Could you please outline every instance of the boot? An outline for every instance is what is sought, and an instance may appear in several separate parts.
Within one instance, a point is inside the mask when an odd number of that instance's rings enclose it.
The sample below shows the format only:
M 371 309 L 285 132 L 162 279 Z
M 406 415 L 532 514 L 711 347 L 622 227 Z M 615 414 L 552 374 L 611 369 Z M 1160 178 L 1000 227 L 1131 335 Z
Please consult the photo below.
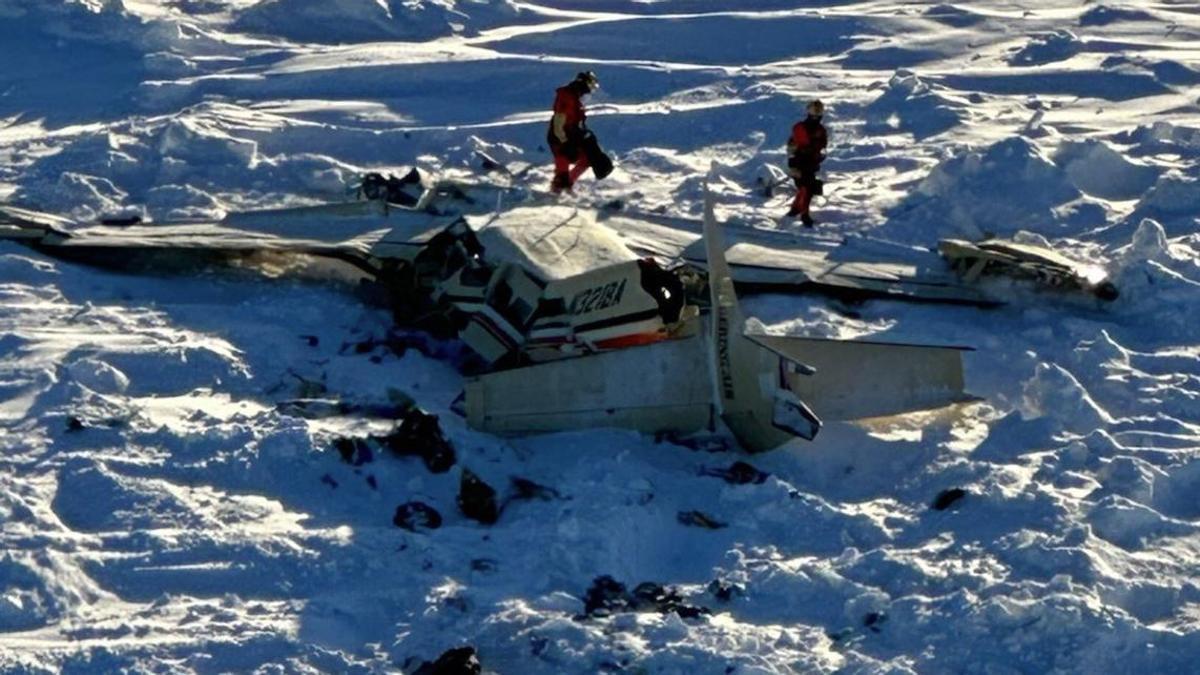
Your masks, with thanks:
M 805 213 L 800 216 L 801 223 L 805 227 L 811 228 L 814 227 L 815 222 L 811 215 L 807 213 Z
M 551 192 L 556 194 L 560 193 L 564 190 L 570 191 L 572 186 L 571 180 L 568 172 L 562 171 L 564 172 L 557 172 L 554 177 L 551 184 Z

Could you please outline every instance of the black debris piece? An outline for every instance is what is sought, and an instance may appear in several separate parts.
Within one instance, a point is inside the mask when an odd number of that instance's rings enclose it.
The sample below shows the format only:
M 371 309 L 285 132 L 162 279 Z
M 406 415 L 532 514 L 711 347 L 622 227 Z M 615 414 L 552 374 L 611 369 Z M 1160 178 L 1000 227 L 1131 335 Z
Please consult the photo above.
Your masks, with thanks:
M 321 483 L 328 485 L 334 489 L 338 488 L 338 483 L 333 477 L 328 474 L 324 474 L 321 479 Z
M 743 461 L 736 461 L 727 468 L 702 468 L 701 475 L 721 478 L 728 483 L 736 485 L 761 484 L 766 481 L 770 474 L 763 472 Z
M 465 646 L 446 651 L 436 661 L 423 663 L 412 675 L 480 675 L 482 671 L 482 666 L 479 660 L 475 649 L 469 646 Z
M 327 386 L 321 381 L 307 378 L 289 369 L 287 373 L 297 381 L 296 397 L 300 399 L 314 399 L 325 395 L 328 391 Z
M 143 223 L 143 218 L 139 213 L 126 216 L 116 216 L 104 217 L 100 219 L 100 224 L 104 225 L 121 227 L 137 225 Z
M 369 200 L 379 200 L 394 204 L 405 206 L 412 206 L 416 205 L 423 191 L 420 173 L 416 168 L 412 168 L 404 177 L 397 178 L 389 174 L 385 175 L 374 172 L 368 173 L 363 176 L 358 192 L 360 197 Z
M 869 612 L 864 618 L 863 625 L 873 632 L 877 633 L 881 632 L 881 625 L 887 621 L 887 614 L 883 612 Z
M 947 509 L 969 494 L 961 488 L 952 488 L 940 492 L 932 503 L 931 508 L 935 510 L 942 511 Z
M 315 347 L 319 345 L 319 337 L 314 335 L 301 335 L 300 338 L 306 341 L 307 345 L 311 347 Z
M 759 470 L 746 462 L 738 461 L 730 466 L 726 479 L 729 482 L 736 484 L 762 484 L 769 477 L 768 473 Z
M 695 618 L 712 613 L 708 608 L 686 604 L 677 590 L 654 582 L 644 582 L 635 587 L 631 594 L 624 585 L 606 574 L 595 579 L 583 598 L 585 606 L 584 617 L 603 617 L 618 613 L 641 612 L 676 613 L 682 618 Z
M 426 413 L 413 405 L 401 414 L 398 425 L 391 433 L 379 440 L 394 453 L 402 455 L 413 455 L 421 457 L 429 470 L 434 473 L 446 473 L 456 462 L 456 455 L 453 447 L 444 436 L 440 427 L 437 416 Z
M 339 438 L 334 441 L 334 446 L 344 461 L 355 466 L 360 466 L 366 463 L 373 461 L 373 453 L 369 443 L 366 439 L 352 438 Z
M 416 532 L 438 529 L 442 524 L 442 515 L 432 507 L 420 501 L 413 501 L 398 506 L 393 519 L 395 525 L 404 529 Z
M 66 427 L 67 432 L 72 433 L 90 429 L 115 429 L 124 427 L 129 420 L 115 417 L 104 419 L 97 419 L 85 420 L 75 416 L 71 416 L 67 418 Z
M 617 613 L 633 611 L 635 604 L 634 598 L 629 594 L 625 586 L 607 574 L 596 578 L 586 592 L 584 598 L 585 608 L 584 612 L 586 617 L 607 616 Z
M 483 524 L 494 524 L 499 519 L 499 511 L 496 499 L 496 491 L 470 470 L 463 468 L 457 502 L 460 509 L 465 516 Z
M 680 618 L 687 619 L 692 619 L 704 616 L 711 615 L 711 610 L 705 607 L 689 605 L 681 603 L 673 606 L 663 612 L 675 612 Z
M 697 510 L 680 512 L 677 515 L 678 522 L 684 525 L 714 530 L 727 527 L 727 523 L 721 522 L 706 514 Z
M 511 499 L 518 500 L 532 500 L 549 501 L 562 499 L 561 493 L 554 489 L 524 478 L 518 477 L 512 477 L 511 482 L 514 492 Z
M 841 643 L 855 636 L 856 630 L 851 627 L 845 627 L 836 631 L 827 632 L 826 635 L 830 640 L 836 643 Z
M 712 613 L 707 608 L 689 605 L 683 602 L 683 598 L 674 588 L 666 587 L 654 582 L 643 582 L 634 589 L 633 594 L 636 609 L 640 611 L 657 611 L 664 614 L 674 612 L 682 618 L 695 618 Z
M 472 571 L 487 573 L 495 572 L 498 568 L 498 561 L 488 558 L 479 558 L 471 560 L 470 566 Z
M 390 351 L 402 356 L 408 348 L 401 343 L 393 343 L 390 338 L 379 339 L 372 336 L 362 340 L 342 343 L 339 349 L 339 354 L 345 355 L 350 354 L 360 355 L 371 354 L 381 350 Z M 378 354 L 374 354 L 372 358 L 380 358 Z
M 633 594 L 635 601 L 635 606 L 640 607 L 650 606 L 672 601 L 681 601 L 682 599 L 676 592 L 660 584 L 653 582 L 643 582 L 635 587 Z
M 736 598 L 744 596 L 745 590 L 741 585 L 722 579 L 715 579 L 708 584 L 707 592 L 720 602 L 730 602 Z
M 452 446 L 442 433 L 436 416 L 427 414 L 414 406 L 394 407 L 390 405 L 387 409 L 369 411 L 377 414 L 386 413 L 399 418 L 395 430 L 384 436 L 370 436 L 366 438 L 339 438 L 334 441 L 334 447 L 346 462 L 356 466 L 373 461 L 375 445 L 382 446 L 401 456 L 419 456 L 432 473 L 445 473 L 456 463 L 456 454 Z
M 369 487 L 374 490 L 378 490 L 378 483 L 376 478 L 373 474 L 367 476 L 366 481 Z

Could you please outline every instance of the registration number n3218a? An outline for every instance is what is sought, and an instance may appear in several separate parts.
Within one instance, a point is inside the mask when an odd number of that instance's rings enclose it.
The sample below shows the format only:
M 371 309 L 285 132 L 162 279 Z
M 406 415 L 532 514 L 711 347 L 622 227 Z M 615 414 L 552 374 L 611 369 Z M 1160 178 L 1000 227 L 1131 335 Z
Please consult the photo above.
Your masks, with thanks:
M 609 308 L 617 305 L 621 302 L 628 279 L 624 279 L 599 286 L 588 288 L 575 295 L 570 305 L 570 313 L 574 315 L 584 314 Z

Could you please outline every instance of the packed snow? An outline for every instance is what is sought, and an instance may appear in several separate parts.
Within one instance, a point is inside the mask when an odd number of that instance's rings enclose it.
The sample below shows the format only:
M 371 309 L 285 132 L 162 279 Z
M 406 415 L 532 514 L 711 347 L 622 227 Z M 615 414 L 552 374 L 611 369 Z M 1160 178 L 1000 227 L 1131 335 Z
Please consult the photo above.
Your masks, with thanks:
M 758 456 L 706 451 L 615 429 L 502 439 L 470 430 L 454 406 L 462 385 L 454 343 L 394 348 L 392 317 L 340 282 L 268 277 L 251 269 L 132 274 L 79 266 L 0 241 L 0 672 L 410 672 L 465 644 L 492 673 L 1003 673 L 1192 672 L 1200 655 L 1200 17 L 1192 3 L 987 0 L 977 2 L 506 0 L 0 0 L 0 199 L 76 218 L 214 219 L 239 210 L 349 200 L 361 172 L 407 170 L 546 189 L 553 169 L 543 141 L 553 90 L 584 68 L 597 71 L 603 88 L 589 101 L 590 123 L 619 166 L 605 182 L 583 179 L 563 211 L 620 201 L 628 209 L 682 218 L 700 214 L 706 178 L 727 228 L 766 229 L 804 242 L 877 241 L 932 249 L 939 237 L 1003 236 L 1048 244 L 1111 273 L 1122 295 L 1109 305 L 996 280 L 988 288 L 1008 302 L 994 309 L 762 296 L 742 299 L 752 322 L 770 332 L 970 345 L 967 387 L 980 401 L 945 410 L 856 424 L 829 424 L 817 439 Z M 358 466 L 342 460 L 335 439 L 387 432 L 392 421 L 372 412 L 310 419 L 278 405 L 294 397 L 332 397 L 370 410 L 402 394 L 437 416 L 459 459 L 450 473 L 434 474 L 418 459 L 381 453 Z M 832 141 L 814 232 L 780 220 L 790 196 L 763 197 L 754 180 L 784 164 L 784 140 L 810 98 L 824 99 Z M 519 476 L 547 489 L 510 504 L 491 527 L 463 516 L 455 499 L 466 468 L 505 494 Z M 589 588 L 605 574 L 629 589 L 654 581 L 678 595 L 664 611 L 588 611 Z M 439 512 L 441 528 L 395 526 L 397 507 L 418 500 Z M 510 164 L 517 176 L 477 173 L 479 149 Z M 741 483 L 720 478 L 739 459 L 769 475 Z M 619 229 L 604 236 L 619 260 Z

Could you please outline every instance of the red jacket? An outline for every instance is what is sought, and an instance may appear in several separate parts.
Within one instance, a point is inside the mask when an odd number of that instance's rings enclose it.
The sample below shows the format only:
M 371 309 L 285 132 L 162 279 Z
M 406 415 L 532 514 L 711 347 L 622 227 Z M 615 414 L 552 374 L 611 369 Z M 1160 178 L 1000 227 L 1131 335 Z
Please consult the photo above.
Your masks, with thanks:
M 823 152 L 827 146 L 828 138 L 826 129 L 818 119 L 810 117 L 795 124 L 788 142 L 789 167 L 817 171 L 823 158 Z
M 555 115 L 561 114 L 565 116 L 564 130 L 569 138 L 578 136 L 581 132 L 587 116 L 579 93 L 576 88 L 571 85 L 567 85 L 557 89 L 553 109 Z M 552 117 L 548 131 L 548 139 L 553 145 L 561 142 L 554 136 L 554 123 Z

